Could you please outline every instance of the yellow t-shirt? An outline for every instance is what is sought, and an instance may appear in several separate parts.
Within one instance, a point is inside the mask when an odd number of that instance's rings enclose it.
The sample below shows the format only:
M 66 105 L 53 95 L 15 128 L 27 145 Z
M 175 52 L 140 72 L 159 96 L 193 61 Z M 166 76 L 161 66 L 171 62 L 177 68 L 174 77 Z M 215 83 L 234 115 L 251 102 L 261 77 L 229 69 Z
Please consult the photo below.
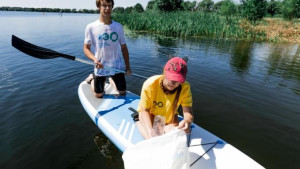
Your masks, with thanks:
M 141 93 L 141 99 L 138 106 L 138 112 L 140 112 L 142 107 L 147 108 L 145 109 L 150 109 L 150 113 L 154 115 L 160 115 L 165 117 L 166 119 L 166 123 L 170 123 L 172 121 L 173 107 L 173 103 L 175 99 L 176 95 L 176 92 L 168 95 L 164 93 L 160 86 L 160 82 L 162 81 L 164 76 L 162 75 L 156 75 L 149 78 L 144 82 Z M 192 107 L 192 96 L 190 88 L 190 84 L 188 82 L 184 82 L 182 85 L 182 89 L 180 93 L 177 105 L 177 109 L 180 105 L 183 107 Z

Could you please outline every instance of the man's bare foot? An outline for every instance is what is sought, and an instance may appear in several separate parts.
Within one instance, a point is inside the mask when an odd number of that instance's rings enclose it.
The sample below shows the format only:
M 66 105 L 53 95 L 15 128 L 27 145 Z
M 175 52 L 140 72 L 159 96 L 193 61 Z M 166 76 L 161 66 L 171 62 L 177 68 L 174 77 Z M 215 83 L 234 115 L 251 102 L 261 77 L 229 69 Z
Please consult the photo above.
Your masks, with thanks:
M 93 74 L 91 74 L 84 80 L 89 84 L 90 84 L 93 79 Z

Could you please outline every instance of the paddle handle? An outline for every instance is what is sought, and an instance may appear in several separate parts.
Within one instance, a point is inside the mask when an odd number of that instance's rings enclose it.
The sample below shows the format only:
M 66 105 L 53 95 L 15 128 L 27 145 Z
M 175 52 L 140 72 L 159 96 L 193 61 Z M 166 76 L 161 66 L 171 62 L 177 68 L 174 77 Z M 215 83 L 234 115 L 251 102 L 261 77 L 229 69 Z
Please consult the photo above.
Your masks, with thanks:
M 83 63 L 87 64 L 92 65 L 94 66 L 95 64 L 89 61 L 83 59 L 77 58 L 75 58 L 75 60 L 80 62 Z M 117 69 L 105 66 L 104 65 L 104 69 L 112 70 L 117 72 L 126 74 L 126 72 L 122 70 Z M 133 73 L 131 75 L 133 76 L 142 78 L 147 79 L 147 77 Z

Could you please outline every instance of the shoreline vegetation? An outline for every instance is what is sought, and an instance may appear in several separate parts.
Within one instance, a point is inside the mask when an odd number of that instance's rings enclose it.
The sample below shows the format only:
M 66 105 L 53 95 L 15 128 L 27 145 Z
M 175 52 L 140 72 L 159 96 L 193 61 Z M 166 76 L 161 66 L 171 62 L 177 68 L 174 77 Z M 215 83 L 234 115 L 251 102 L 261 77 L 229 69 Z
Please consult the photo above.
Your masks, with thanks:
M 213 4 L 213 8 L 209 7 L 210 11 L 195 2 L 191 3 L 188 1 L 182 3 L 180 10 L 164 11 L 158 8 L 155 4 L 162 0 L 158 0 L 154 1 L 150 1 L 145 11 L 139 3 L 136 6 L 127 8 L 117 7 L 113 10 L 112 16 L 115 21 L 119 22 L 131 31 L 142 32 L 174 37 L 182 37 L 186 38 L 190 37 L 195 38 L 205 38 L 242 40 L 278 43 L 300 43 L 300 17 L 295 17 L 288 19 L 283 17 L 283 14 L 278 11 L 270 15 L 263 14 L 261 18 L 257 17 L 254 17 L 254 21 L 249 18 L 242 15 L 241 5 L 233 5 L 234 8 L 226 10 L 231 14 L 222 13 L 222 4 L 217 8 L 218 4 Z M 75 9 L 43 8 L 32 8 L 10 7 L 0 7 L 0 11 L 16 11 L 35 12 L 68 13 L 76 13 L 99 14 L 99 10 Z M 184 3 L 190 4 L 189 8 L 182 7 Z M 245 2 L 256 1 L 254 0 L 244 0 Z M 229 0 L 224 0 L 223 3 L 232 1 Z M 202 0 L 206 2 L 211 0 Z M 274 3 L 274 0 L 269 1 Z
M 231 39 L 253 41 L 261 41 L 277 43 L 279 42 L 288 43 L 300 43 L 300 19 L 291 21 L 285 20 L 282 18 L 264 18 L 254 24 L 242 17 L 224 17 L 214 13 L 206 13 L 198 11 L 193 12 L 179 11 L 166 13 L 162 12 L 158 13 L 154 11 L 150 12 L 147 11 L 142 13 L 132 12 L 134 13 L 113 13 L 113 19 L 123 24 L 127 28 L 132 31 L 137 31 L 158 34 L 175 37 L 200 37 L 222 39 Z

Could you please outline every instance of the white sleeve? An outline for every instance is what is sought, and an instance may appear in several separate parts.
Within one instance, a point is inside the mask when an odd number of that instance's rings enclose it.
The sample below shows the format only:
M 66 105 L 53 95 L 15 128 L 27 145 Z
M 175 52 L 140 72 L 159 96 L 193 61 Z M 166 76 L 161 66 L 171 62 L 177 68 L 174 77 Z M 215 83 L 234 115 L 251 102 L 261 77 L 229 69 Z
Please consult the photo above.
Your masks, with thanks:
M 84 43 L 87 44 L 91 44 L 92 42 L 92 35 L 91 28 L 90 24 L 86 26 L 85 32 L 85 36 Z
M 121 45 L 126 44 L 124 33 L 123 27 L 121 25 L 120 27 L 120 36 L 119 41 Z

